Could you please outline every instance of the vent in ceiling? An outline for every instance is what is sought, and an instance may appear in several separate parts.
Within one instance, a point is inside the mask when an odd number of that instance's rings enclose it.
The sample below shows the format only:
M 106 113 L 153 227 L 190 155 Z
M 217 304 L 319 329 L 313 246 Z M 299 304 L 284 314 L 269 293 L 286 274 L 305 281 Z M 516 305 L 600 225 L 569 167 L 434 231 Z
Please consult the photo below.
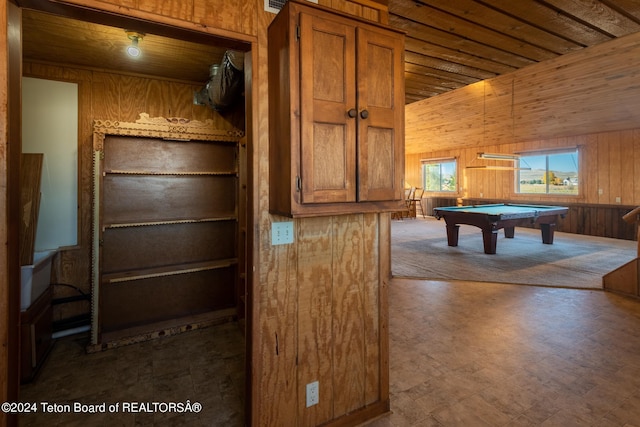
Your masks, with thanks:
M 264 7 L 265 11 L 277 14 L 283 7 L 287 0 L 264 0 Z M 312 3 L 318 3 L 318 0 L 306 0 Z

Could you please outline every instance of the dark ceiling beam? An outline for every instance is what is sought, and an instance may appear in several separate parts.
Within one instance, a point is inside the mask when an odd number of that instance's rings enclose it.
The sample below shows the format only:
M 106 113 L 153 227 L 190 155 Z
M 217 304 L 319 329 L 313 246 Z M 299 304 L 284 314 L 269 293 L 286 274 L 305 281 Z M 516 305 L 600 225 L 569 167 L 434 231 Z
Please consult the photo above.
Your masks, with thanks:
M 390 0 L 390 14 L 402 17 L 424 25 L 444 31 L 455 37 L 472 40 L 478 43 L 520 56 L 536 62 L 553 58 L 562 53 L 561 49 L 550 50 L 509 36 L 488 28 L 473 23 L 459 17 L 427 5 L 419 6 L 411 6 L 409 2 L 398 0 Z M 437 2 L 441 4 L 446 2 Z
M 524 12 L 516 15 L 506 13 L 497 8 L 487 6 L 480 1 L 468 0 L 457 0 L 453 2 L 437 2 L 440 11 L 476 27 L 496 32 L 501 35 L 501 39 L 511 38 L 557 54 L 564 54 L 584 47 L 584 45 L 565 37 L 561 37 L 538 26 L 530 24 L 527 18 L 528 14 Z M 531 1 L 511 1 L 522 5 L 531 6 Z
M 539 0 L 540 3 L 548 5 L 572 17 L 576 20 L 580 22 L 586 23 L 605 32 L 613 37 L 620 37 L 632 33 L 640 31 L 640 23 L 632 19 L 612 8 L 602 1 L 593 1 L 591 7 L 584 7 L 583 2 L 572 2 L 564 0 Z
M 496 10 L 500 13 L 516 17 L 541 30 L 559 37 L 572 41 L 577 45 L 584 47 L 604 42 L 613 38 L 597 28 L 587 24 L 577 21 L 572 17 L 544 4 L 537 1 L 518 1 L 496 0 L 478 0 L 483 4 Z
M 485 57 L 465 53 L 424 42 L 413 38 L 407 37 L 405 41 L 405 51 L 422 55 L 435 57 L 446 61 L 474 68 L 491 72 L 497 74 L 501 74 L 517 70 L 519 67 L 493 61 Z

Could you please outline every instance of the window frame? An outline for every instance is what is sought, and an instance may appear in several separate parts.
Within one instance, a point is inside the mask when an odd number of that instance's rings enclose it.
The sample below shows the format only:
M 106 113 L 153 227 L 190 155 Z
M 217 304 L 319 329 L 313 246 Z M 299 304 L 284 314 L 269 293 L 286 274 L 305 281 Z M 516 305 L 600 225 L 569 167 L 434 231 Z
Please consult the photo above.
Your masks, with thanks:
M 519 196 L 529 196 L 534 195 L 546 197 L 581 197 L 583 191 L 581 167 L 582 162 L 582 151 L 580 146 L 543 149 L 532 151 L 528 151 L 517 153 L 520 157 L 517 163 L 518 169 L 514 175 L 514 193 Z M 546 179 L 545 186 L 545 192 L 525 192 L 521 191 L 521 168 L 527 167 L 526 161 L 526 157 L 537 156 L 545 156 L 545 175 L 549 173 L 550 156 L 565 154 L 571 154 L 576 153 L 577 193 L 557 193 L 549 192 L 550 184 Z M 522 163 L 524 160 L 525 164 Z
M 458 157 L 443 157 L 441 158 L 428 158 L 420 160 L 421 172 L 421 185 L 425 192 L 426 193 L 458 194 L 459 190 L 459 178 L 458 176 L 459 172 Z M 440 166 L 440 171 L 439 175 L 440 181 L 440 190 L 431 190 L 427 188 L 426 181 L 425 166 L 437 164 L 441 165 L 444 163 L 454 163 L 454 171 L 452 175 L 455 180 L 453 190 L 442 190 L 442 166 Z

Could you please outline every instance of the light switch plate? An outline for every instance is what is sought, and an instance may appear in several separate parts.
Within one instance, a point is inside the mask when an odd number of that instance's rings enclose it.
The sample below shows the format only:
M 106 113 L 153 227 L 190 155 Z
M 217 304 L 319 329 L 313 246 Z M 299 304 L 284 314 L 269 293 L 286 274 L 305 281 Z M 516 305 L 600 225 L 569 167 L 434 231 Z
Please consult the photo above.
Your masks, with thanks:
M 283 221 L 279 222 L 272 222 L 272 245 L 290 244 L 293 243 L 293 221 Z

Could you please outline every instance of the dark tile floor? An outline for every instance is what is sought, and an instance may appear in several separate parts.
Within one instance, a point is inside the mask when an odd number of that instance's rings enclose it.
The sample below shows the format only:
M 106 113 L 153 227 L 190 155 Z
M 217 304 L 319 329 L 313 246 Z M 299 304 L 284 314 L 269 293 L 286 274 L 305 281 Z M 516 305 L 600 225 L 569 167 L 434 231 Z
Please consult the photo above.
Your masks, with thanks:
M 390 369 L 391 413 L 369 424 L 374 427 L 458 426 L 557 426 L 640 427 L 640 302 L 596 290 L 582 290 L 458 281 L 437 281 L 394 279 L 390 288 Z M 202 412 L 195 414 L 156 413 L 91 415 L 43 414 L 21 416 L 21 426 L 242 426 L 243 420 L 244 343 L 237 324 L 228 324 L 89 355 L 84 353 L 85 336 L 58 341 L 37 382 L 22 388 L 22 401 L 79 402 L 87 403 L 196 401 L 202 404 Z
M 120 404 L 118 413 L 42 413 L 21 415 L 20 426 L 242 426 L 244 419 L 244 337 L 237 323 L 229 323 L 92 354 L 84 353 L 89 336 L 79 335 L 58 340 L 36 381 L 21 387 L 21 402 L 45 402 L 67 404 L 78 402 L 85 404 Z M 200 412 L 174 412 L 167 410 L 168 406 L 158 405 L 155 412 L 142 412 L 147 407 L 134 408 L 133 403 L 186 403 L 203 405 Z M 138 412 L 124 412 L 123 404 L 131 402 L 130 408 Z

